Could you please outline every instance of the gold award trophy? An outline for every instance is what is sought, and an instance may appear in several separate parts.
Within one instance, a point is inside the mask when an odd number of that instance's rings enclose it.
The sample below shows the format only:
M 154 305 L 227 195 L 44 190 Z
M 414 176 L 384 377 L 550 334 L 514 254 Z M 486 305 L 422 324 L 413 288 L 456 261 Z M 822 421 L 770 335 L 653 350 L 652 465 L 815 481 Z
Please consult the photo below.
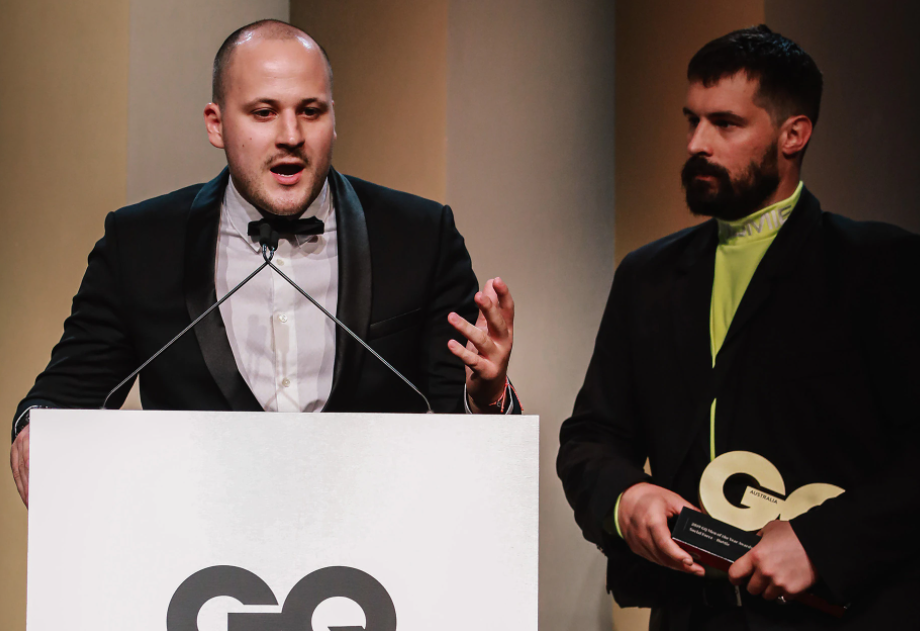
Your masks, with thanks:
M 731 564 L 751 549 L 759 540 L 758 531 L 772 520 L 788 521 L 827 500 L 843 493 L 844 489 L 831 484 L 815 483 L 805 485 L 786 495 L 785 483 L 779 471 L 769 460 L 755 453 L 743 451 L 733 451 L 721 455 L 711 461 L 702 474 L 699 490 L 701 513 L 686 508 L 682 510 L 672 532 L 672 538 L 698 562 L 718 570 L 727 571 Z M 846 609 L 810 593 L 804 593 L 796 597 L 797 601 L 840 617 Z M 732 480 L 752 480 L 756 486 L 742 483 L 739 498 L 737 492 L 733 493 L 735 502 L 730 501 L 726 494 Z

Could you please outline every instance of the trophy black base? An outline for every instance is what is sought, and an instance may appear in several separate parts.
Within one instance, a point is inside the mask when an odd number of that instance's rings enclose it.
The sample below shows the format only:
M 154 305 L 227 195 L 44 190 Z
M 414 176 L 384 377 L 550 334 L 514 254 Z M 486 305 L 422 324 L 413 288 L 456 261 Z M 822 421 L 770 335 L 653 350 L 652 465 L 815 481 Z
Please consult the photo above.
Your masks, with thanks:
M 744 531 L 692 509 L 683 508 L 672 530 L 672 539 L 696 561 L 703 565 L 726 572 L 732 564 L 755 546 L 761 540 L 758 535 Z M 839 618 L 845 614 L 846 607 L 831 603 L 827 600 L 809 592 L 804 592 L 794 598 L 795 602 L 807 605 Z
M 676 543 L 701 564 L 727 572 L 729 567 L 738 559 L 754 547 L 761 538 L 755 534 L 744 531 L 692 509 L 683 508 L 672 531 L 672 537 Z

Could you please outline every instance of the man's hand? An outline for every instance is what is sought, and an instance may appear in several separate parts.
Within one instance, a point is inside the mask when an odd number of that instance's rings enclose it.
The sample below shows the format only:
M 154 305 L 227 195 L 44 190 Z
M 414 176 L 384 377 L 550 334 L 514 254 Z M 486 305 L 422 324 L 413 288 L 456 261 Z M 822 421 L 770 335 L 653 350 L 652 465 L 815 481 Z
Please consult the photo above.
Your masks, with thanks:
M 645 558 L 663 566 L 701 576 L 705 574 L 704 568 L 693 561 L 692 557 L 672 540 L 667 522 L 668 518 L 678 515 L 683 507 L 699 510 L 679 495 L 662 487 L 645 482 L 641 482 L 629 487 L 621 496 L 618 511 L 618 519 L 621 533 L 632 551 Z
M 480 311 L 475 327 L 456 313 L 450 313 L 448 319 L 449 323 L 469 341 L 465 347 L 454 340 L 448 342 L 449 350 L 466 364 L 466 383 L 472 411 L 478 413 L 495 402 L 501 397 L 506 385 L 507 368 L 512 348 L 513 334 L 514 304 L 508 286 L 499 278 L 488 280 L 482 290 L 473 297 Z
M 18 491 L 26 507 L 28 507 L 29 469 L 29 439 L 30 427 L 28 424 L 17 436 L 11 447 L 10 454 L 10 461 L 13 477 Z
M 780 596 L 793 597 L 813 586 L 817 579 L 817 574 L 808 556 L 788 521 L 771 521 L 760 532 L 762 539 L 756 546 L 734 563 L 729 570 L 729 579 L 735 585 L 740 585 L 750 576 L 746 590 L 754 595 L 763 594 L 764 599 L 773 600 Z

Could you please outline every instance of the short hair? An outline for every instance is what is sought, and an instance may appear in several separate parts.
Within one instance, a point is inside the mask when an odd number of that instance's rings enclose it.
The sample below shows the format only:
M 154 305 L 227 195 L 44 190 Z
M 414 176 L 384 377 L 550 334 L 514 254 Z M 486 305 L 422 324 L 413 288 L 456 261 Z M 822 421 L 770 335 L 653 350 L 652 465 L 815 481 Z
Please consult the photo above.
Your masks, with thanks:
M 226 71 L 230 63 L 235 46 L 242 40 L 244 36 L 258 31 L 269 39 L 284 40 L 305 36 L 312 40 L 319 48 L 323 56 L 331 90 L 333 82 L 332 66 L 326 51 L 314 38 L 301 29 L 280 20 L 270 19 L 263 19 L 244 26 L 231 33 L 224 41 L 220 47 L 214 59 L 212 73 L 212 102 L 222 105 L 226 90 Z
M 695 54 L 688 65 L 687 76 L 691 82 L 699 81 L 708 87 L 743 70 L 750 80 L 758 79 L 759 85 L 755 98 L 759 100 L 758 104 L 768 111 L 776 123 L 796 115 L 806 115 L 813 125 L 817 124 L 823 87 L 823 77 L 813 59 L 793 41 L 774 32 L 765 25 L 761 25 L 735 31 L 708 43 Z

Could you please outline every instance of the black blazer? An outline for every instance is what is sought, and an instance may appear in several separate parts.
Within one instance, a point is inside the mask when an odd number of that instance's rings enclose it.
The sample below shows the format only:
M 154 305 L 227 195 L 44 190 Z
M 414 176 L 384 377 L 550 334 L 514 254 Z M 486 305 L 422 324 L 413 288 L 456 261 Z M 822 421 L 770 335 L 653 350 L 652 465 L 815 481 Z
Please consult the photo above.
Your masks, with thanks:
M 86 273 L 51 360 L 17 410 L 17 416 L 30 405 L 75 408 L 99 408 L 108 391 L 216 301 L 214 273 L 220 207 L 229 176 L 226 168 L 216 179 L 109 213 L 105 222 L 105 235 L 91 252 Z M 478 313 L 473 298 L 478 286 L 468 254 L 449 207 L 331 171 L 329 179 L 333 195 L 339 238 L 339 276 L 337 316 L 425 393 L 436 413 L 463 411 L 464 366 L 446 347 L 449 337 L 465 342 L 446 321 L 451 310 L 472 321 Z M 235 364 L 218 308 L 140 374 L 140 396 L 145 409 L 176 410 L 262 410 Z M 424 412 L 422 399 L 341 330 L 337 331 L 333 386 L 324 411 Z M 120 407 L 128 391 L 128 384 L 109 401 L 109 407 Z
M 846 493 L 790 521 L 826 588 L 853 607 L 840 622 L 796 604 L 783 609 L 759 598 L 745 599 L 753 629 L 759 619 L 779 616 L 797 628 L 893 628 L 915 618 L 914 596 L 920 589 L 916 537 L 920 529 L 920 271 L 920 237 L 881 223 L 859 223 L 822 211 L 816 198 L 806 190 L 759 266 L 743 298 L 713 369 L 710 349 L 709 318 L 717 233 L 714 219 L 652 243 L 627 256 L 617 270 L 588 371 L 571 418 L 562 424 L 557 470 L 584 536 L 608 555 L 608 587 L 621 605 L 658 607 L 655 619 L 673 621 L 662 628 L 684 628 L 691 607 L 701 599 L 702 580 L 656 566 L 633 554 L 622 540 L 601 527 L 623 489 L 648 477 L 642 467 L 648 457 L 654 483 L 673 490 L 697 505 L 699 476 L 708 462 L 709 408 L 714 395 L 718 398 L 715 438 L 717 453 L 743 449 L 763 455 L 780 469 L 788 493 L 808 483 L 827 482 L 845 488 Z

